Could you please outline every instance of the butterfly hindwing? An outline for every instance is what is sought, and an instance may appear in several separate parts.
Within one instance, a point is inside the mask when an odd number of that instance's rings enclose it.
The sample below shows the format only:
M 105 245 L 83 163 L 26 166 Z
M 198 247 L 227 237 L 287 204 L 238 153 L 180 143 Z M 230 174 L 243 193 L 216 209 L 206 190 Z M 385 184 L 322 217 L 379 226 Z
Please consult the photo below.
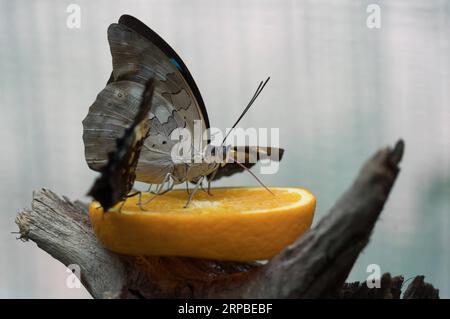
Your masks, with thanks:
M 108 154 L 116 149 L 116 140 L 124 135 L 126 128 L 130 126 L 138 112 L 142 101 L 142 96 L 145 88 L 144 84 L 128 81 L 111 82 L 98 94 L 96 99 L 90 108 L 87 116 L 83 121 L 83 137 L 85 148 L 85 155 L 87 163 L 91 169 L 98 171 L 108 162 Z
M 96 200 L 101 204 L 104 210 L 107 210 L 125 198 L 132 188 L 136 177 L 135 172 L 143 143 L 149 131 L 147 118 L 151 107 L 154 88 L 153 80 L 151 78 L 146 84 L 139 107 L 134 117 L 131 121 L 130 126 L 126 128 L 122 137 L 116 139 L 116 145 L 114 150 L 108 154 L 108 159 L 107 164 L 100 169 L 101 175 L 96 180 L 89 193 Z

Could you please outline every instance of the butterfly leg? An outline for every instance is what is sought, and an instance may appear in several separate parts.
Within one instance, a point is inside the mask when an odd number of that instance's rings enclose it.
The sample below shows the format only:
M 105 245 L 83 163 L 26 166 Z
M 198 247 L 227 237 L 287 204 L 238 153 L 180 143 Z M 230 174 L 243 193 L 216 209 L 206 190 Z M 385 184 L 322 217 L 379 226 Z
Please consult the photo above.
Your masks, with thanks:
M 136 204 L 140 207 L 141 207 L 140 204 L 141 206 L 142 200 L 142 192 L 139 192 L 138 199 L 138 204 Z
M 207 192 L 210 196 L 214 196 L 213 195 L 211 192 L 211 183 L 212 181 L 215 177 L 217 173 L 218 169 L 219 168 L 217 168 L 208 179 L 208 185 Z
M 189 167 L 186 163 L 185 166 L 185 174 L 184 178 L 186 185 L 186 189 L 188 196 L 190 193 L 189 186 L 188 175 Z
M 130 198 L 136 196 L 137 194 L 138 198 L 138 203 L 141 202 L 141 198 L 142 192 L 140 191 L 136 191 L 133 193 L 129 194 L 125 196 L 125 198 L 121 203 L 119 207 L 119 213 L 121 213 L 121 211 L 126 202 L 126 198 Z
M 141 210 L 145 211 L 146 210 L 142 207 L 148 204 L 152 201 L 158 196 L 164 194 L 172 189 L 174 185 L 174 183 L 170 184 L 171 178 L 173 178 L 171 173 L 167 173 L 164 179 L 160 185 L 158 185 L 158 186 L 152 197 L 145 202 L 144 203 L 140 202 L 138 204 Z M 168 187 L 165 191 L 163 191 L 164 187 L 167 183 Z
M 144 202 L 140 201 L 137 205 L 138 205 L 141 211 L 146 211 L 143 206 L 147 205 L 148 204 L 152 201 L 159 195 L 160 195 L 161 191 L 163 188 L 164 184 L 160 184 L 157 188 L 155 192 L 152 193 L 153 196 L 151 198 Z
M 170 175 L 168 180 L 167 183 L 167 188 L 163 191 L 158 194 L 158 195 L 162 195 L 172 190 L 175 184 L 175 180 L 173 176 L 174 175 Z
M 149 186 L 147 190 L 148 193 L 150 193 L 154 194 L 154 191 L 152 191 L 153 185 L 154 184 L 149 184 Z
M 142 194 L 141 193 L 141 191 L 134 191 L 136 192 L 127 195 L 124 197 L 129 198 L 134 197 L 134 196 Z
M 207 193 L 208 193 L 208 190 L 204 188 L 203 184 L 203 180 L 200 186 L 201 190 Z
M 208 180 L 208 184 L 207 191 L 208 195 L 213 196 L 213 194 L 211 192 L 211 180 Z
M 189 205 L 192 200 L 195 193 L 196 193 L 203 181 L 205 176 L 201 176 L 199 180 L 197 182 L 195 186 L 189 195 L 188 199 L 184 207 L 184 208 L 188 208 Z
M 123 201 L 122 202 L 119 207 L 119 211 L 118 209 L 119 213 L 121 213 L 122 209 L 125 204 L 126 201 L 125 200 Z

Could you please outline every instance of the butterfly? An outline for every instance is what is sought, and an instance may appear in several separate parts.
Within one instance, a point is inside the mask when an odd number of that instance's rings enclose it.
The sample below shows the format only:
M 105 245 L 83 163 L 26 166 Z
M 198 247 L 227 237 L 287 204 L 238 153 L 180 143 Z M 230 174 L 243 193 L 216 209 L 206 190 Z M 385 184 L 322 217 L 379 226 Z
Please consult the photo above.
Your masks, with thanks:
M 105 88 L 99 93 L 83 122 L 83 137 L 86 161 L 90 168 L 101 173 L 90 192 L 106 209 L 124 199 L 131 190 L 135 180 L 157 186 L 155 196 L 160 195 L 172 189 L 174 185 L 186 182 L 195 184 L 188 197 L 187 206 L 205 179 L 208 181 L 208 193 L 211 181 L 243 171 L 248 169 L 261 159 L 281 160 L 283 149 L 267 147 L 251 147 L 211 146 L 208 131 L 210 126 L 206 108 L 198 88 L 185 64 L 177 54 L 161 37 L 139 20 L 129 15 L 122 15 L 118 22 L 110 25 L 108 29 L 108 40 L 111 50 L 113 70 Z M 201 132 L 206 132 L 206 143 L 211 155 L 224 154 L 220 161 L 180 162 L 175 161 L 171 153 L 178 141 L 171 138 L 171 134 L 178 129 L 185 129 L 194 134 L 195 127 L 199 122 L 201 127 Z M 261 82 L 252 99 L 233 126 L 235 127 L 261 92 L 268 80 Z M 147 133 L 138 136 L 134 131 L 139 127 L 145 127 Z M 243 162 L 236 159 L 245 158 Z M 151 96 L 151 102 L 147 99 Z

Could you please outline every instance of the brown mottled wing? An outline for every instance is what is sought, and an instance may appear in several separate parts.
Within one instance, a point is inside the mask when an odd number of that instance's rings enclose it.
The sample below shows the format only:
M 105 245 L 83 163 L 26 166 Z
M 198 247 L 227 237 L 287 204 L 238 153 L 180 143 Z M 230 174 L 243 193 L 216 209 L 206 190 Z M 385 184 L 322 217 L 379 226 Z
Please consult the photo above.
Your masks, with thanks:
M 199 121 L 202 133 L 210 126 L 205 106 L 198 89 L 186 66 L 181 59 L 169 45 L 153 31 L 134 17 L 124 15 L 120 19 L 118 24 L 112 24 L 108 30 L 108 38 L 113 59 L 113 76 L 115 81 L 124 79 L 139 82 L 144 81 L 149 77 L 155 77 L 155 89 L 154 102 L 150 114 L 150 133 L 144 144 L 137 170 L 137 179 L 144 182 L 153 183 L 163 178 L 166 170 L 160 168 L 163 162 L 172 164 L 170 154 L 172 148 L 177 141 L 171 140 L 170 135 L 176 128 L 187 128 L 193 136 L 195 121 Z M 200 143 L 196 139 L 193 143 Z
M 232 148 L 233 159 L 238 161 L 246 167 L 250 168 L 256 164 L 260 160 L 264 159 L 268 159 L 276 161 L 281 161 L 282 157 L 284 153 L 284 149 L 271 147 L 256 147 L 247 146 L 243 147 L 236 147 Z M 245 171 L 241 166 L 231 162 L 226 164 L 218 169 L 216 173 L 210 174 L 208 177 L 209 180 L 217 180 L 222 177 L 226 177 L 238 173 Z
M 108 36 L 113 62 L 113 72 L 104 91 L 100 94 L 83 123 L 86 159 L 90 168 L 98 171 L 100 163 L 106 162 L 108 153 L 114 146 L 110 139 L 123 131 L 123 126 L 127 124 L 133 111 L 128 107 L 136 104 L 134 97 L 139 97 L 138 91 L 129 92 L 129 83 L 144 84 L 150 77 L 155 79 L 155 87 L 153 101 L 148 120 L 150 128 L 150 132 L 144 143 L 136 170 L 136 180 L 149 183 L 160 183 L 166 174 L 174 169 L 170 153 L 176 141 L 170 140 L 170 134 L 177 128 L 187 128 L 192 134 L 194 127 L 194 122 L 200 119 L 202 132 L 209 127 L 209 121 L 203 101 L 196 85 L 185 65 L 181 59 L 168 44 L 153 31 L 134 17 L 125 15 L 120 18 L 119 23 L 110 25 L 108 32 Z M 121 103 L 117 97 L 119 91 L 129 95 L 134 100 Z
M 136 178 L 135 171 L 143 143 L 149 131 L 147 118 L 151 107 L 154 85 L 151 78 L 146 84 L 139 108 L 129 127 L 125 129 L 124 135 L 116 140 L 116 149 L 108 154 L 108 163 L 100 169 L 101 176 L 97 178 L 88 194 L 100 203 L 106 211 L 125 198 L 130 191 Z

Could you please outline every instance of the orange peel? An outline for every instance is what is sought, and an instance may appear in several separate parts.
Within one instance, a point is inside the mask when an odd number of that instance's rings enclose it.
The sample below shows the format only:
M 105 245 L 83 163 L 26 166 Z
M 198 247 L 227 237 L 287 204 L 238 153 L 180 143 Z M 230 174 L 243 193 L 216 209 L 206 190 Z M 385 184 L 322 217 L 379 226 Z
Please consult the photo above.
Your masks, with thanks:
M 274 195 L 262 188 L 212 188 L 212 196 L 199 190 L 188 208 L 183 208 L 187 198 L 186 190 L 175 190 L 159 196 L 145 206 L 143 212 L 138 205 L 138 196 L 128 198 L 125 203 L 119 204 L 105 213 L 97 201 L 92 202 L 89 208 L 90 219 L 96 236 L 107 249 L 118 253 L 131 255 L 184 256 L 221 260 L 249 261 L 269 259 L 280 252 L 283 248 L 292 243 L 307 230 L 311 227 L 316 203 L 315 195 L 302 188 L 270 188 Z M 143 193 L 142 202 L 150 198 L 153 194 Z M 120 204 L 124 206 L 119 210 Z

